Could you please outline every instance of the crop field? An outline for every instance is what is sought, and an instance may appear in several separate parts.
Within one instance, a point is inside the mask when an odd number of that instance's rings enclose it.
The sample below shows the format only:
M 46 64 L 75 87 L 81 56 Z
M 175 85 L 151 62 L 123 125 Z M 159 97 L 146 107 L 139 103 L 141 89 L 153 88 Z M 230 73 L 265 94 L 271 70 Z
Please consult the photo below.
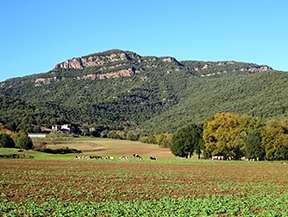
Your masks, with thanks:
M 160 161 L 150 161 L 146 158 L 142 161 L 132 160 L 98 160 L 76 159 L 72 158 L 68 160 L 32 160 L 28 159 L 16 160 L 0 160 L 0 216 L 288 216 L 288 168 L 286 163 L 276 162 L 249 162 L 223 161 L 167 159 Z

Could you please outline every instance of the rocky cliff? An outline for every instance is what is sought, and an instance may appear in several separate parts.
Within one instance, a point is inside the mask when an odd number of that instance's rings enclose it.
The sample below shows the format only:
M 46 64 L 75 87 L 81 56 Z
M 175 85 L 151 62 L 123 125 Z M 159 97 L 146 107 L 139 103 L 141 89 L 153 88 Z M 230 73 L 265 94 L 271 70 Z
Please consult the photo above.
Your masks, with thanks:
M 114 62 L 122 60 L 126 60 L 129 59 L 129 56 L 123 52 L 124 53 L 113 53 L 109 55 L 105 55 L 101 56 L 97 55 L 98 54 L 83 57 L 70 59 L 63 62 L 59 64 L 56 64 L 54 69 L 62 68 L 67 69 L 71 68 L 78 69 L 83 69 L 87 67 L 94 66 L 100 66 L 108 62 Z

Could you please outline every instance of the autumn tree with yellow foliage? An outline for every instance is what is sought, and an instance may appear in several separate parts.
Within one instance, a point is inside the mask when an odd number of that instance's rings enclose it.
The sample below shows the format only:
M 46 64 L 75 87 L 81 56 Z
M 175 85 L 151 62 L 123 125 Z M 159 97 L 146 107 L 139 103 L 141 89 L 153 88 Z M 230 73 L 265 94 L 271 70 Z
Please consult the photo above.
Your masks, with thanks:
M 222 155 L 226 157 L 231 156 L 238 158 L 244 154 L 244 139 L 247 135 L 249 133 L 262 126 L 262 122 L 260 118 L 254 118 L 250 116 L 246 115 L 240 116 L 236 114 L 227 112 L 229 113 L 218 113 L 207 118 L 204 124 L 204 128 L 203 137 L 205 144 L 206 149 L 212 156 L 217 155 Z
M 264 131 L 262 131 L 262 143 L 265 148 L 266 152 L 266 159 L 271 160 L 287 160 L 288 158 L 288 119 L 286 118 L 285 118 L 280 121 L 274 120 L 269 121 L 265 127 L 264 125 Z

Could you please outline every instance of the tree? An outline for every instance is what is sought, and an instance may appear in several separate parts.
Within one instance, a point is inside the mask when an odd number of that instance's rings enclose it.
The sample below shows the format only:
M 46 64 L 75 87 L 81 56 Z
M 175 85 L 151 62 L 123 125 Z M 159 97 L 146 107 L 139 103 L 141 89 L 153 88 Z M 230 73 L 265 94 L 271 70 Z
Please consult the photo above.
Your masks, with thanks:
M 265 154 L 265 149 L 262 144 L 262 138 L 261 131 L 262 130 L 258 129 L 248 134 L 248 135 L 245 139 L 245 147 L 246 157 L 249 158 L 255 158 L 264 159 L 266 152 Z
M 20 130 L 19 132 L 15 134 L 11 134 L 12 139 L 14 140 L 14 145 L 15 143 L 17 147 L 17 145 L 18 140 L 21 136 L 25 136 L 26 135 L 27 137 L 27 133 L 23 132 L 25 131 Z
M 127 138 L 126 136 L 127 140 L 136 141 L 139 139 L 139 133 L 131 131 L 130 130 L 127 134 Z
M 284 119 L 280 121 L 274 120 L 269 121 L 262 132 L 262 141 L 264 148 L 265 146 L 266 155 L 265 157 L 270 160 L 283 160 L 283 157 L 285 157 L 286 148 L 284 148 L 288 146 L 288 134 L 286 121 Z M 286 160 L 288 159 L 287 157 Z
M 198 159 L 200 159 L 200 156 L 203 151 L 203 153 L 205 158 L 205 152 L 204 154 L 205 150 L 205 142 L 203 138 L 203 132 L 201 135 L 201 138 L 198 143 L 195 149 L 195 153 L 198 154 Z
M 280 160 L 288 160 L 288 146 L 282 146 L 282 147 L 278 153 L 277 154 L 277 159 Z
M 41 127 L 39 125 L 35 125 L 33 128 L 33 132 L 36 133 L 41 133 Z
M 86 125 L 88 124 L 83 124 L 80 129 L 82 134 L 82 135 L 87 136 L 88 136 L 90 132 L 89 128 L 90 127 Z
M 0 147 L 5 148 L 11 148 L 15 147 L 15 144 L 13 140 L 8 134 L 4 133 L 0 133 Z
M 231 156 L 238 158 L 240 158 L 242 154 L 244 147 L 244 139 L 248 133 L 253 131 L 261 126 L 261 119 L 252 117 L 247 115 L 240 116 L 233 113 L 218 113 L 207 118 L 204 124 L 204 132 L 203 137 L 205 141 L 206 150 L 212 155 L 222 155 L 226 157 Z
M 107 135 L 108 138 L 115 139 L 120 139 L 120 137 L 116 132 L 112 131 L 110 131 Z
M 201 135 L 203 131 L 202 127 L 195 124 L 191 124 L 178 130 L 177 131 L 172 137 L 172 138 L 170 142 L 170 149 L 172 153 L 176 156 L 188 158 L 189 155 L 190 159 L 194 151 L 198 146 L 199 142 L 202 138 Z
M 33 145 L 31 138 L 26 135 L 22 135 L 21 138 L 20 136 L 17 142 L 17 147 L 21 148 L 22 149 L 32 149 Z

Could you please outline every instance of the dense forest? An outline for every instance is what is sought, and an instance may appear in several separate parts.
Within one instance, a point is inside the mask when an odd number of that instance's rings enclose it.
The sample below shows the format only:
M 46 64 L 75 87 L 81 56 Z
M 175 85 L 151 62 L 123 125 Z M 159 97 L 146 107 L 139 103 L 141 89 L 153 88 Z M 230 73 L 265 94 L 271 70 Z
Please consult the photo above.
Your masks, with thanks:
M 106 129 L 115 130 L 122 130 L 128 125 L 133 129 L 143 129 L 147 134 L 156 133 L 174 133 L 177 129 L 190 123 L 204 123 L 207 117 L 219 112 L 233 112 L 239 115 L 246 114 L 255 117 L 259 117 L 264 120 L 273 119 L 280 120 L 288 115 L 288 103 L 285 99 L 288 88 L 286 82 L 287 78 L 287 72 L 275 71 L 266 66 L 260 66 L 255 64 L 230 61 L 213 62 L 193 61 L 178 61 L 172 57 L 156 57 L 152 56 L 144 57 L 132 52 L 117 50 L 111 50 L 105 52 L 93 54 L 79 58 L 75 58 L 56 65 L 54 69 L 46 73 L 36 74 L 19 78 L 10 79 L 0 83 L 0 122 L 14 129 L 20 128 L 28 124 L 38 125 L 43 124 L 50 125 L 58 123 L 72 123 L 80 126 L 86 124 L 102 126 Z

